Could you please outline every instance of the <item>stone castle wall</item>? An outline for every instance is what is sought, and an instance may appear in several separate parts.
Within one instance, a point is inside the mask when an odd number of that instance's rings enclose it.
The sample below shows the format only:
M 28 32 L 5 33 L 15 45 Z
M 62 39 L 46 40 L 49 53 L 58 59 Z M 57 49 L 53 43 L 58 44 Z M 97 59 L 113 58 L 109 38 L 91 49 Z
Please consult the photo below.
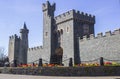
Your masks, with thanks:
M 83 39 L 79 41 L 80 49 L 80 55 L 81 61 L 88 61 L 96 59 L 100 57 L 101 57 L 111 60 L 120 60 L 119 57 L 120 59 L 120 29 L 118 29 L 111 33 L 111 31 L 106 32 L 104 36 L 103 35 L 102 33 L 97 34 L 97 37 L 93 37 L 95 36 L 91 34 L 90 37 L 91 38 L 86 38 L 86 37 L 85 35 Z
M 39 47 L 30 48 L 28 49 L 27 58 L 27 63 L 29 63 L 33 62 L 37 60 L 39 60 L 39 58 L 41 58 L 43 54 L 43 47 L 41 46 L 37 46 Z
M 43 46 L 38 46 L 36 47 L 30 48 L 28 49 L 27 58 L 27 63 L 34 63 L 32 62 L 37 63 L 38 63 L 38 61 L 41 57 L 43 59 L 43 63 L 49 63 L 50 58 L 49 57 L 48 55 L 50 55 L 46 52 L 44 51 L 48 49 L 44 49 Z

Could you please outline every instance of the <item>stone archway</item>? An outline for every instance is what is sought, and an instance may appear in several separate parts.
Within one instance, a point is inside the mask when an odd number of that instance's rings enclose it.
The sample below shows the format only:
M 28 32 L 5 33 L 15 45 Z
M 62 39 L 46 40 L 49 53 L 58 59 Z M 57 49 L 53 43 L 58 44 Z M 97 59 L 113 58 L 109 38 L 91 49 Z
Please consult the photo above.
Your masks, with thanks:
M 53 62 L 54 64 L 58 64 L 58 65 L 62 64 L 63 51 L 63 48 L 59 47 L 57 48 L 56 48 L 54 56 L 53 54 L 54 58 L 53 56 Z

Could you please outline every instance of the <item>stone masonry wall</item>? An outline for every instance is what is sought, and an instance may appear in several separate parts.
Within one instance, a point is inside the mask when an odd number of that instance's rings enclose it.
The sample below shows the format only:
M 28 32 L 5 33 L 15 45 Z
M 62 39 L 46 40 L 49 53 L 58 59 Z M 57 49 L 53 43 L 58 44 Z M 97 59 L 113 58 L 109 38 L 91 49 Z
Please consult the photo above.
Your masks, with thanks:
M 67 59 L 72 57 L 74 60 L 74 44 L 73 31 L 73 20 L 72 20 L 65 22 L 57 25 L 59 31 L 60 30 L 62 29 L 63 30 L 63 34 L 61 36 L 61 46 L 63 49 L 63 61 Z M 68 65 L 68 61 L 62 63 L 65 65 Z M 68 27 L 68 31 L 67 29 Z
M 117 30 L 115 30 L 112 34 L 111 31 L 105 33 L 104 37 L 102 34 L 103 33 L 99 33 L 96 38 L 95 36 L 94 38 L 94 35 L 91 35 L 90 38 L 86 38 L 84 35 L 84 38 L 81 40 L 80 40 L 79 44 L 80 42 L 80 55 L 81 61 L 88 61 L 96 59 L 100 57 L 101 57 L 111 60 L 120 60 L 120 29 Z
M 39 60 L 39 58 L 41 58 L 43 54 L 43 50 L 42 46 L 38 47 L 30 48 L 29 47 L 28 52 L 27 56 L 28 54 L 27 59 L 27 63 L 29 63 L 33 62 L 37 60 Z

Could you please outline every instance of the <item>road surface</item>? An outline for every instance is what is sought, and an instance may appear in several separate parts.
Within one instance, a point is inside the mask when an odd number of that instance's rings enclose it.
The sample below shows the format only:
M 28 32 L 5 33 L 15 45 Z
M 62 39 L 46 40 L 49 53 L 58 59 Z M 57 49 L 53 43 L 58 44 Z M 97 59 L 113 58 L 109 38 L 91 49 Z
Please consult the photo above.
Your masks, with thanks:
M 51 76 L 39 76 L 25 75 L 19 75 L 5 74 L 0 74 L 0 79 L 120 79 L 120 76 L 115 76 L 101 77 L 65 77 Z

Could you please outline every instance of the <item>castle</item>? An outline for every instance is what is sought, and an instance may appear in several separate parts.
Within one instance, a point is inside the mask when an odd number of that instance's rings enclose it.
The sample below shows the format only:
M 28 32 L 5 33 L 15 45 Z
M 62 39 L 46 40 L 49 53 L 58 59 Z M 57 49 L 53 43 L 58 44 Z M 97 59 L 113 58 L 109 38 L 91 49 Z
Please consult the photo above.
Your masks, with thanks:
M 17 60 L 18 63 L 26 63 L 33 62 L 39 59 L 40 58 L 42 58 L 48 62 L 46 63 L 50 63 L 61 64 L 61 63 L 65 64 L 69 62 L 64 62 L 62 61 L 69 59 L 67 58 L 72 58 L 74 64 L 78 64 L 82 62 L 82 61 L 86 61 L 93 60 L 100 57 L 103 57 L 107 59 L 115 60 L 119 60 L 120 58 L 120 29 L 116 30 L 113 32 L 109 31 L 104 34 L 106 35 L 104 35 L 101 33 L 97 34 L 97 37 L 93 36 L 95 35 L 94 30 L 95 18 L 96 17 L 86 13 L 73 10 L 71 10 L 67 12 L 62 14 L 55 17 L 54 14 L 56 7 L 55 3 L 51 5 L 49 2 L 48 0 L 45 4 L 44 2 L 42 6 L 43 14 L 43 46 L 39 46 L 32 48 L 28 48 L 28 34 L 29 30 L 27 28 L 25 23 L 24 26 L 20 31 L 21 35 L 19 38 L 17 35 L 10 36 L 9 41 L 9 58 L 10 62 L 14 60 Z

